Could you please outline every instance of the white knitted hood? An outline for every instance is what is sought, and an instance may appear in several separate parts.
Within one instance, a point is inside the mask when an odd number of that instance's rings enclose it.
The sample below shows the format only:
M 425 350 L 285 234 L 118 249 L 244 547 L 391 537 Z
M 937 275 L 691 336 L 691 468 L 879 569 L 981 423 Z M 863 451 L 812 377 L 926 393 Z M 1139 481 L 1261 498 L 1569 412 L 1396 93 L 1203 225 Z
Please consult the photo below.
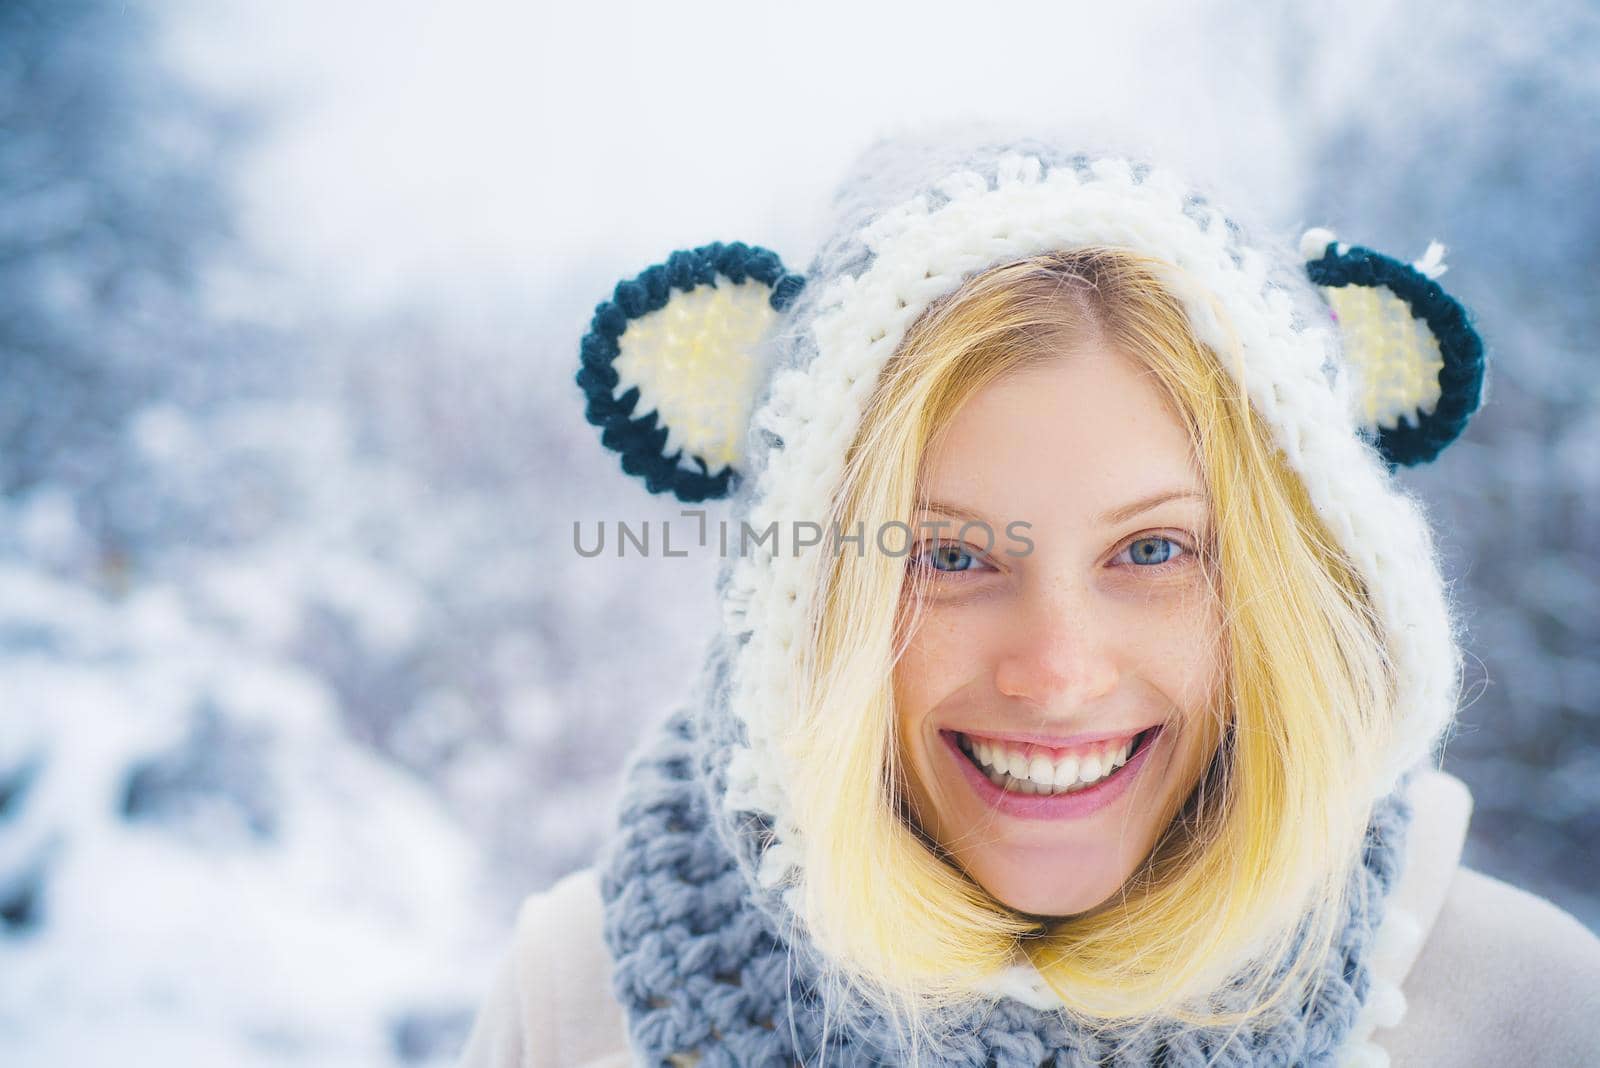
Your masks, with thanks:
M 1223 305 L 1243 356 L 1243 384 L 1328 526 L 1356 562 L 1376 601 L 1399 673 L 1403 719 L 1388 760 L 1374 772 L 1370 795 L 1384 797 L 1412 765 L 1434 762 L 1457 705 L 1460 654 L 1430 531 L 1421 507 L 1393 478 L 1394 467 L 1431 460 L 1461 429 L 1482 396 L 1483 349 L 1463 310 L 1434 281 L 1444 270 L 1437 245 L 1412 266 L 1312 230 L 1296 243 L 1254 233 L 1175 174 L 1120 154 L 1079 152 L 1036 141 L 941 140 L 885 142 L 868 151 L 840 191 L 837 228 L 801 276 L 788 271 L 772 253 L 745 245 L 710 245 L 677 254 L 626 283 L 597 312 L 578 379 L 589 397 L 589 416 L 632 473 L 688 502 L 728 495 L 730 530 L 778 528 L 778 542 L 727 556 L 717 584 L 732 661 L 725 696 L 731 747 L 721 779 L 723 814 L 758 813 L 770 822 L 774 838 L 761 857 L 760 883 L 774 888 L 797 864 L 776 720 L 795 684 L 792 649 L 818 589 L 820 549 L 793 551 L 793 531 L 826 515 L 870 391 L 909 326 L 930 303 L 982 269 L 1044 252 L 1091 244 L 1127 247 L 1175 264 L 1198 289 L 1177 292 L 1200 338 L 1222 352 L 1233 346 L 1209 299 Z

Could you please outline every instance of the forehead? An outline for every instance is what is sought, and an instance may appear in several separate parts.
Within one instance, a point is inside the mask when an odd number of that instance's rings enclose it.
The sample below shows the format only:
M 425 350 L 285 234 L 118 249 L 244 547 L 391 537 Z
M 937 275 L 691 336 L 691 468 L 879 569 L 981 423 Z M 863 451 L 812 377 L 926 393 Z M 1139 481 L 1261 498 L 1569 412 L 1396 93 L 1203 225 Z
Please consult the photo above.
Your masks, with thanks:
M 1109 348 L 1090 345 L 1013 371 L 973 393 L 931 443 L 922 463 L 922 481 L 930 498 L 1000 498 L 1038 503 L 1067 497 L 1094 504 L 1168 487 L 1202 488 L 1190 435 L 1152 374 L 1131 358 Z

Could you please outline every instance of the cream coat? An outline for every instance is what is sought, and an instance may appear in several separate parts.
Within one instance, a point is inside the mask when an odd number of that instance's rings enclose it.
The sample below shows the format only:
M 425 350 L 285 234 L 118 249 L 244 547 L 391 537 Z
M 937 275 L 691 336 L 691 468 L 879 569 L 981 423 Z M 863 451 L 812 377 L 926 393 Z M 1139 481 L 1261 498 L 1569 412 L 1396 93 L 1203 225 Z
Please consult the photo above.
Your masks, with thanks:
M 1368 1026 L 1346 1049 L 1345 1064 L 1514 1068 L 1600 1066 L 1600 940 L 1566 912 L 1540 898 L 1459 864 L 1472 802 L 1464 783 L 1443 771 L 1429 771 L 1414 785 L 1415 819 L 1408 841 L 1408 861 L 1390 904 L 1411 919 L 1373 962 L 1388 999 L 1372 1015 L 1389 1015 L 1392 1026 Z M 632 1064 L 623 1012 L 610 991 L 610 961 L 603 942 L 597 874 L 587 868 L 526 899 L 519 912 L 514 936 L 480 1008 L 463 1054 L 460 1068 L 625 1068 Z

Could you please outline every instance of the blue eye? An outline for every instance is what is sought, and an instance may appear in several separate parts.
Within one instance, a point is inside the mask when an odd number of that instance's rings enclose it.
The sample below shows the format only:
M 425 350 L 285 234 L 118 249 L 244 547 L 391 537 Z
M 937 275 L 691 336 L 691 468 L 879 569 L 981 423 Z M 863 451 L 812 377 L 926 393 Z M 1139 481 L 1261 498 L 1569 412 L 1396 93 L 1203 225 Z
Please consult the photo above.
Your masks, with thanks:
M 925 558 L 929 561 L 930 568 L 937 573 L 957 573 L 976 570 L 981 562 L 977 555 L 967 550 L 961 543 L 949 542 L 938 542 L 921 545 L 911 558 L 913 564 Z
M 1157 566 L 1169 563 L 1187 550 L 1177 542 L 1172 539 L 1160 536 L 1146 536 L 1132 541 L 1124 551 L 1130 562 L 1139 565 Z

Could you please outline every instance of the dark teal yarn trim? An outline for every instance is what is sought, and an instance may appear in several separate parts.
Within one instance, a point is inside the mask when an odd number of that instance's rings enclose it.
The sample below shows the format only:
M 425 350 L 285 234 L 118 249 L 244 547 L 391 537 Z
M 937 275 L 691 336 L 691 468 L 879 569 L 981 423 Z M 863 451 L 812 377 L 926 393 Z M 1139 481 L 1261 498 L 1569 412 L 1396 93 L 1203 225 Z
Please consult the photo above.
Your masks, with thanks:
M 602 428 L 601 444 L 621 454 L 624 472 L 643 478 L 650 493 L 671 492 L 686 504 L 727 497 L 738 474 L 730 465 L 713 474 L 702 457 L 691 456 L 699 471 L 680 466 L 682 450 L 668 456 L 664 451 L 669 432 L 654 409 L 638 417 L 632 416 L 641 396 L 636 386 L 617 396 L 619 377 L 611 364 L 620 354 L 619 342 L 630 321 L 665 307 L 674 289 L 686 292 L 703 285 L 715 286 L 719 275 L 738 285 L 750 279 L 771 287 L 770 305 L 780 313 L 788 308 L 805 285 L 802 276 L 787 271 L 775 252 L 738 242 L 718 243 L 672 253 L 663 264 L 651 266 L 632 279 L 618 283 L 611 299 L 596 306 L 590 329 L 580 343 L 581 368 L 575 378 L 587 397 L 586 420 Z
M 1307 262 L 1308 275 L 1317 286 L 1385 286 L 1408 305 L 1414 317 L 1424 320 L 1439 344 L 1444 364 L 1438 376 L 1442 394 L 1433 412 L 1411 424 L 1401 415 L 1398 426 L 1378 428 L 1377 445 L 1392 471 L 1398 466 L 1411 466 L 1430 462 L 1460 435 L 1481 401 L 1485 369 L 1484 347 L 1463 306 L 1443 290 L 1436 281 L 1409 265 L 1362 246 L 1351 246 L 1340 256 L 1336 242 L 1330 242 L 1320 259 Z

